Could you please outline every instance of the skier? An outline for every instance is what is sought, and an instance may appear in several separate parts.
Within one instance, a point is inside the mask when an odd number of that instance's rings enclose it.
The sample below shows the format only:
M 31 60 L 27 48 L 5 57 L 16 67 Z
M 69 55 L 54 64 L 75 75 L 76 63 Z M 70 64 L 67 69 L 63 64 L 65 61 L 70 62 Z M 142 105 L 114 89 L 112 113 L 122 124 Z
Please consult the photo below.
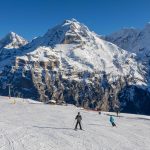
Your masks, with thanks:
M 101 111 L 97 112 L 100 114 L 98 115 L 101 115 Z
M 80 112 L 78 112 L 78 114 L 75 118 L 75 120 L 77 120 L 75 128 L 76 131 L 77 129 L 78 123 L 80 127 L 80 130 L 82 130 L 81 124 L 82 116 L 81 117 Z
M 116 126 L 113 116 L 111 114 L 110 119 L 110 121 L 113 127 Z
M 99 107 L 97 110 L 99 115 L 101 115 L 101 109 Z

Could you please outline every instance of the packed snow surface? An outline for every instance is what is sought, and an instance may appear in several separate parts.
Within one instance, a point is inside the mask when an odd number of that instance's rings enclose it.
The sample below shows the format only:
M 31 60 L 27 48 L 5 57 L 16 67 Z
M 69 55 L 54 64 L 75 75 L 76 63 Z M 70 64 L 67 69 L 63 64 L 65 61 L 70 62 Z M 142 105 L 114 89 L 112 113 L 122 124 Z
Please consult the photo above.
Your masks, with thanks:
M 115 117 L 117 127 L 112 127 L 109 122 L 109 113 L 103 112 L 100 116 L 97 112 L 80 109 L 73 106 L 66 106 L 46 105 L 39 102 L 35 102 L 31 100 L 26 100 L 13 98 L 9 99 L 8 97 L 0 97 L 0 150 L 71 150 L 69 149 L 76 150 L 150 150 L 150 116 L 145 116 L 125 114 L 120 114 L 120 117 Z M 78 111 L 80 111 L 83 119 L 82 124 L 84 131 L 79 130 L 75 131 L 74 129 L 75 123 L 75 117 Z

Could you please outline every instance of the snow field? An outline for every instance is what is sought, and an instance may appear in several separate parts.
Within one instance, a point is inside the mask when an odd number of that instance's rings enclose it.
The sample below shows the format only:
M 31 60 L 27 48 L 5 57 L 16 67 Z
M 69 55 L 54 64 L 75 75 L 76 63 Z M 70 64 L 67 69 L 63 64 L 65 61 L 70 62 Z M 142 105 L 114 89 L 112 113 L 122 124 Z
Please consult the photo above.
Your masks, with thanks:
M 15 98 L 16 102 L 15 104 L 12 103 L 14 98 L 9 99 L 5 97 L 0 97 L 0 150 L 71 150 L 112 150 L 150 150 L 150 116 L 142 116 L 126 114 L 121 114 L 121 117 L 115 117 L 117 127 L 114 128 L 110 126 L 108 113 L 104 112 L 99 116 L 98 112 L 83 110 L 83 109 L 68 105 L 68 106 L 45 105 L 41 103 L 37 103 L 31 100 L 24 101 L 20 99 Z M 76 130 L 78 131 L 73 130 L 75 125 L 74 119 L 78 111 L 80 111 L 83 119 L 82 124 L 84 131 Z

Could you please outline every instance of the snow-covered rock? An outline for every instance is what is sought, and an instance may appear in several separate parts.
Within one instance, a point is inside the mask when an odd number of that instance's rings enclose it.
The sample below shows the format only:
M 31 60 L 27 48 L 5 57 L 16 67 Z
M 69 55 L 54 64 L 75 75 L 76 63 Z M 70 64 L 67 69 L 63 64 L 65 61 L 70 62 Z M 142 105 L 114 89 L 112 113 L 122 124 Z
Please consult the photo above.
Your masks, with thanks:
M 107 38 L 104 39 L 108 40 L 113 43 L 124 49 L 129 51 L 130 52 L 136 53 L 138 57 L 142 59 L 149 58 L 150 56 L 150 41 L 149 43 L 150 35 L 150 23 L 147 23 L 145 27 L 143 29 L 129 28 L 123 29 L 119 31 L 113 33 L 105 37 Z
M 106 36 L 104 39 L 109 41 L 115 44 L 129 52 L 135 53 L 137 57 L 138 58 L 136 58 L 138 62 L 141 62 L 141 64 L 146 67 L 144 67 L 147 75 L 146 77 L 148 82 L 148 87 L 149 89 L 150 81 L 150 41 L 149 43 L 150 35 L 150 23 L 147 23 L 143 29 L 129 28 L 123 29 L 119 31 L 118 31 Z
M 4 38 L 0 39 L 0 60 L 2 60 L 12 56 L 18 53 L 19 53 L 19 49 L 28 43 L 25 39 L 13 32 L 11 32 L 7 34 Z
M 137 74 L 138 78 L 142 79 L 142 77 L 138 71 L 138 63 L 134 59 L 135 55 L 127 52 L 113 44 L 102 39 L 100 39 L 98 35 L 90 31 L 87 27 L 76 20 L 72 19 L 73 20 L 66 20 L 61 24 L 53 28 L 48 30 L 48 31 L 45 35 L 34 40 L 28 45 L 30 53 L 29 51 L 28 55 L 36 56 L 35 57 L 34 61 L 40 61 L 40 59 L 47 61 L 50 55 L 56 55 L 59 60 L 63 69 L 73 68 L 76 71 L 85 71 L 87 70 L 92 71 L 96 70 L 97 71 L 103 71 L 107 73 L 110 73 L 114 75 L 127 75 L 131 74 L 131 69 L 133 74 Z
M 9 32 L 11 33 L 8 33 L 5 37 L 0 40 L 0 49 L 4 48 L 8 49 L 19 48 L 27 44 L 28 43 L 25 39 L 13 32 Z

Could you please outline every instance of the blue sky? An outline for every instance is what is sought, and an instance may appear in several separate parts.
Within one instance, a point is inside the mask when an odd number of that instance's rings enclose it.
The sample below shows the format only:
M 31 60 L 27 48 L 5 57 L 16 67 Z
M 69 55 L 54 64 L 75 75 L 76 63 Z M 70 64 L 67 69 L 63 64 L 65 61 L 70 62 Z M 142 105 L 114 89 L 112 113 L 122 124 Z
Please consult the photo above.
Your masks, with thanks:
M 0 0 L 0 37 L 2 37 L 9 32 L 13 31 L 19 34 L 29 40 L 37 36 L 42 35 L 50 28 L 61 22 L 66 19 L 74 18 L 88 26 L 92 30 L 100 34 L 108 34 L 121 28 L 126 27 L 133 27 L 142 28 L 146 23 L 150 21 L 150 0 Z

